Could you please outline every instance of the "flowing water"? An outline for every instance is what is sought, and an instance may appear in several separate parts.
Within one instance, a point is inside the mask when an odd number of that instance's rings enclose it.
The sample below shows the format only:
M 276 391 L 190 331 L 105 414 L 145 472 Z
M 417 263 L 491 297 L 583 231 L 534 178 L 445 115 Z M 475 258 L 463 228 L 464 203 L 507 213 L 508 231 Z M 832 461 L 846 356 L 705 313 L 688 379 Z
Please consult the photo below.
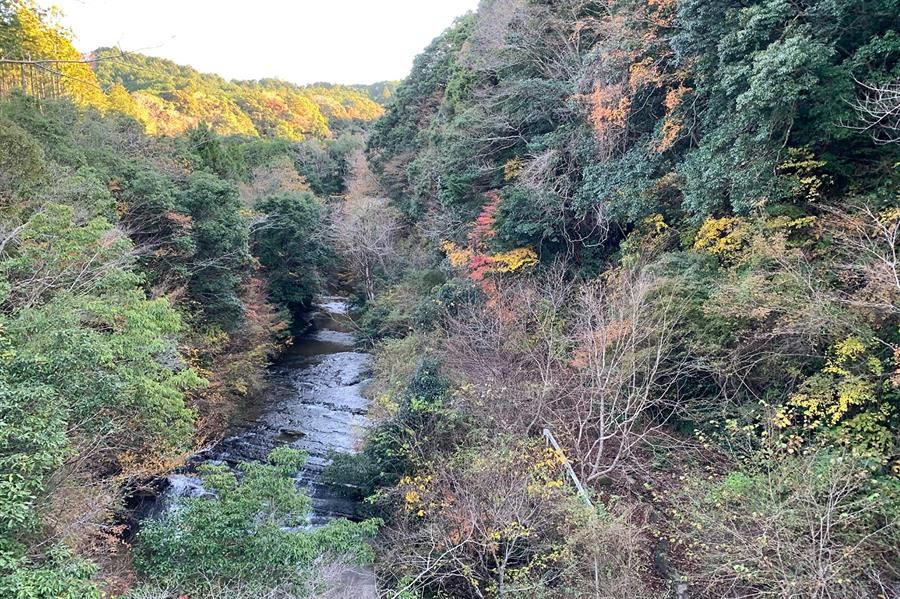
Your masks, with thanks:
M 325 485 L 321 477 L 330 452 L 353 452 L 358 449 L 367 427 L 369 402 L 361 393 L 368 376 L 368 354 L 357 351 L 346 299 L 338 297 L 325 297 L 319 301 L 312 316 L 312 325 L 307 333 L 298 337 L 295 342 L 270 369 L 268 392 L 255 401 L 243 406 L 224 439 L 212 448 L 194 456 L 185 472 L 169 476 L 160 501 L 156 501 L 154 511 L 173 509 L 182 497 L 199 496 L 207 492 L 193 472 L 201 463 L 220 463 L 235 464 L 242 461 L 263 461 L 272 449 L 285 444 L 308 452 L 307 464 L 296 476 L 299 485 L 303 487 L 312 500 L 311 525 L 316 526 L 338 517 L 354 518 L 356 504 Z
M 134 497 L 136 510 L 144 518 L 151 518 L 177 507 L 182 498 L 201 496 L 208 493 L 194 472 L 202 463 L 233 464 L 243 461 L 262 461 L 274 447 L 286 445 L 308 452 L 308 460 L 295 479 L 311 498 L 312 508 L 308 525 L 315 527 L 339 517 L 355 518 L 356 504 L 325 485 L 322 476 L 330 452 L 355 452 L 359 447 L 368 425 L 369 401 L 361 394 L 368 377 L 368 354 L 357 351 L 346 298 L 326 297 L 320 299 L 312 316 L 312 325 L 307 333 L 298 337 L 293 345 L 269 370 L 270 389 L 264 396 L 242 407 L 224 439 L 212 448 L 194 456 L 183 471 L 167 477 L 159 496 Z M 347 568 L 341 573 L 328 598 L 375 598 L 376 590 L 374 571 L 370 568 Z

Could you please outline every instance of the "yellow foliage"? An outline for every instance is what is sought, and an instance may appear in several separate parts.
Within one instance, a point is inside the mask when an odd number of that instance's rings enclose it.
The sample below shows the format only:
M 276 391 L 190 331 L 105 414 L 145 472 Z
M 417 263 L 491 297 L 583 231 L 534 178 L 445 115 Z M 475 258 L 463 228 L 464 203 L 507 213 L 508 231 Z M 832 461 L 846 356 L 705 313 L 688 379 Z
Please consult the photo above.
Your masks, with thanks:
M 882 212 L 878 215 L 878 219 L 881 224 L 889 224 L 895 221 L 900 220 L 900 207 L 893 207 L 895 208 L 890 208 Z
M 827 175 L 820 172 L 821 168 L 826 165 L 826 161 L 816 160 L 811 150 L 804 148 L 788 148 L 788 159 L 778 167 L 779 174 L 788 175 L 793 179 L 791 195 L 795 198 L 808 202 L 814 202 L 821 199 L 824 191 L 831 183 L 831 178 Z
M 424 505 L 423 494 L 429 493 L 429 486 L 432 481 L 432 477 L 428 475 L 418 475 L 414 477 L 406 476 L 401 478 L 398 484 L 402 488 L 406 487 L 403 495 L 403 499 L 407 512 L 415 512 L 417 516 L 424 517 L 427 513 L 425 508 L 430 506 Z
M 829 362 L 829 368 L 834 368 L 840 365 L 846 364 L 848 361 L 857 360 L 865 354 L 866 350 L 866 346 L 864 342 L 857 337 L 850 337 L 835 344 L 833 351 L 834 357 Z M 840 369 L 835 373 L 844 374 L 846 370 Z
M 483 265 L 478 265 L 482 276 L 487 272 L 512 273 L 535 266 L 540 262 L 535 251 L 530 248 L 517 248 L 509 251 L 487 256 L 475 252 L 467 248 L 462 248 L 450 241 L 443 241 L 440 246 L 453 268 L 464 268 L 472 265 L 472 259 L 477 256 Z
M 507 161 L 504 165 L 504 181 L 508 183 L 516 179 L 520 173 L 522 168 L 522 161 L 518 158 L 514 158 Z
M 786 428 L 792 425 L 792 421 L 787 411 L 784 407 L 779 407 L 776 411 L 773 421 L 774 425 L 780 429 Z
M 871 456 L 884 458 L 892 436 L 888 426 L 893 410 L 889 400 L 879 401 L 878 385 L 886 370 L 883 362 L 869 352 L 870 348 L 864 340 L 854 336 L 850 336 L 834 344 L 829 352 L 825 365 L 820 372 L 807 379 L 799 392 L 790 396 L 785 405 L 777 410 L 772 423 L 782 430 L 801 423 L 808 431 L 828 430 L 830 435 L 834 436 L 859 451 Z
M 750 227 L 744 219 L 737 217 L 725 217 L 721 218 L 708 218 L 703 224 L 698 232 L 693 249 L 713 255 L 726 264 L 732 264 L 739 261 L 749 241 L 750 233 Z
M 503 273 L 509 273 L 532 267 L 538 264 L 539 261 L 536 253 L 531 248 L 518 248 L 504 253 L 496 254 L 490 257 L 491 262 L 496 265 L 496 271 Z
M 813 225 L 817 221 L 817 217 L 813 216 L 806 216 L 804 217 L 795 218 L 783 217 L 777 217 L 767 221 L 767 226 L 775 230 L 786 230 L 790 232 L 796 232 L 807 228 Z
M 662 233 L 669 229 L 668 225 L 665 221 L 663 215 L 656 213 L 644 218 L 643 224 L 649 227 L 652 227 L 656 234 Z
M 473 252 L 470 250 L 465 248 L 461 248 L 451 241 L 443 241 L 440 246 L 444 252 L 453 268 L 461 268 L 469 264 L 470 261 L 473 256 Z

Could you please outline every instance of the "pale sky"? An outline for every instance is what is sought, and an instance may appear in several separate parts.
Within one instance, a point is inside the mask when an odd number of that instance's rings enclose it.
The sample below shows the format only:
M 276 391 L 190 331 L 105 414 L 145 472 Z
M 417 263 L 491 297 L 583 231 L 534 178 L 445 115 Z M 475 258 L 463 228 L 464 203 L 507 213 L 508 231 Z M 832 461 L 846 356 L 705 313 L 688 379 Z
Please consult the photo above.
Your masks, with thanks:
M 76 33 L 75 46 L 84 52 L 103 46 L 119 46 L 123 49 L 166 58 L 232 79 L 255 79 L 275 77 L 302 84 L 323 81 L 338 83 L 365 83 L 403 78 L 408 74 L 413 58 L 458 16 L 477 7 L 478 0 L 48 0 L 39 0 L 41 6 L 58 6 L 64 13 L 63 23 Z

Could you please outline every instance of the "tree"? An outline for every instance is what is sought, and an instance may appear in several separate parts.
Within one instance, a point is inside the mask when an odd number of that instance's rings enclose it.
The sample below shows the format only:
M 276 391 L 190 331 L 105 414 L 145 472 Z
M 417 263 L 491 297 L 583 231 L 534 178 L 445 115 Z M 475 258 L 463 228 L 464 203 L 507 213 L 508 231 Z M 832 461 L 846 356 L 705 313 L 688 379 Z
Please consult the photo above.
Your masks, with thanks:
M 0 349 L 3 355 L 0 374 L 0 476 L 5 482 L 0 508 L 6 527 L 0 541 L 4 559 L 0 565 L 0 592 L 39 599 L 51 596 L 100 596 L 91 580 L 94 566 L 75 556 L 62 544 L 79 547 L 102 527 L 115 496 L 115 484 L 108 479 L 110 471 L 124 476 L 148 463 L 169 460 L 189 446 L 195 414 L 185 406 L 185 393 L 204 384 L 193 370 L 183 367 L 176 341 L 183 323 L 166 299 L 148 300 L 133 269 L 134 258 L 127 238 L 101 218 L 79 223 L 72 207 L 53 203 L 31 217 L 8 238 L 0 256 Z M 73 481 L 86 481 L 92 492 L 72 493 Z
M 373 520 L 357 523 L 339 519 L 313 531 L 303 530 L 309 509 L 309 498 L 297 489 L 294 477 L 307 457 L 303 452 L 283 447 L 271 452 L 266 463 L 240 463 L 241 479 L 225 466 L 205 466 L 200 474 L 212 495 L 187 499 L 182 507 L 159 520 L 151 522 L 140 532 L 137 542 L 136 566 L 148 581 L 173 587 L 180 592 L 202 593 L 217 584 L 255 583 L 260 590 L 279 586 L 289 582 L 302 589 L 306 585 L 315 590 L 317 570 L 324 560 L 348 559 L 357 563 L 366 563 L 374 557 L 367 541 L 377 530 L 380 522 Z
M 107 99 L 87 61 L 83 59 L 71 42 L 71 34 L 53 21 L 54 13 L 40 10 L 31 0 L 13 0 L 6 8 L 4 18 L 0 25 L 0 41 L 4 56 L 0 64 L 0 94 L 18 86 L 22 92 L 41 98 L 67 96 L 81 106 L 91 106 L 102 110 L 107 107 Z
M 268 197 L 258 202 L 256 208 L 264 214 L 262 221 L 256 225 L 253 231 L 253 252 L 268 273 L 272 299 L 294 313 L 310 306 L 321 285 L 321 271 L 328 265 L 329 255 L 325 244 L 324 219 L 324 209 L 320 202 L 309 192 L 283 193 Z
M 239 288 L 245 278 L 245 268 L 249 262 L 249 229 L 240 212 L 241 206 L 237 190 L 234 185 L 209 174 L 197 173 L 191 177 L 188 188 L 180 194 L 178 204 L 182 211 L 192 218 L 191 233 L 195 250 L 189 265 L 189 293 L 209 320 L 227 329 L 234 329 L 240 322 L 243 310 L 238 294 Z
M 887 144 L 900 142 L 900 83 L 873 84 L 858 83 L 862 91 L 861 96 L 853 104 L 860 124 L 851 126 L 860 130 L 868 132 L 876 143 Z
M 584 557 L 569 535 L 571 526 L 576 527 L 590 517 L 588 509 L 581 510 L 563 482 L 560 455 L 535 443 L 515 442 L 500 437 L 490 444 L 469 449 L 434 464 L 431 471 L 402 479 L 391 497 L 397 503 L 396 520 L 387 533 L 383 550 L 390 577 L 397 580 L 397 592 L 448 594 L 455 597 L 478 598 L 509 595 L 546 596 L 583 596 L 590 592 L 590 569 L 578 567 Z
M 760 473 L 735 471 L 709 482 L 692 480 L 685 490 L 686 512 L 681 520 L 681 544 L 701 565 L 692 588 L 706 596 L 776 597 L 790 594 L 817 599 L 860 598 L 881 594 L 889 597 L 896 589 L 883 566 L 897 561 L 897 544 L 900 526 L 897 516 L 897 490 L 895 481 L 878 482 L 857 462 L 844 455 L 819 452 L 803 457 L 791 457 L 771 464 Z

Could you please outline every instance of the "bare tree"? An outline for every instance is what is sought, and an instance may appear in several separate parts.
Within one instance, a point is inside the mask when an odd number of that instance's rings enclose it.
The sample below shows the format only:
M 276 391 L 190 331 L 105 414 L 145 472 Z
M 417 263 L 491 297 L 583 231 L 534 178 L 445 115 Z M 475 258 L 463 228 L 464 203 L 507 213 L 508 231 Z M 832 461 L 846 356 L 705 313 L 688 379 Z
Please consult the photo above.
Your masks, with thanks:
M 659 281 L 645 269 L 617 271 L 606 280 L 585 285 L 581 288 L 573 340 L 575 349 L 573 364 L 578 373 L 579 387 L 568 414 L 558 420 L 556 430 L 565 431 L 586 480 L 591 481 L 619 469 L 623 462 L 635 457 L 635 451 L 658 431 L 677 407 L 678 387 L 685 364 L 685 356 L 676 356 L 674 340 L 680 317 L 673 297 L 660 291 Z
M 368 300 L 374 300 L 376 283 L 379 276 L 392 276 L 400 265 L 397 246 L 402 228 L 401 214 L 387 199 L 375 196 L 380 192 L 361 151 L 357 151 L 351 159 L 351 177 L 348 183 L 348 195 L 342 199 L 333 214 L 331 224 L 331 232 L 339 252 L 345 257 L 354 277 L 362 282 Z
M 858 123 L 845 125 L 849 128 L 860 131 L 867 132 L 877 144 L 887 144 L 900 143 L 900 81 L 885 83 L 865 83 L 854 79 L 860 89 L 860 93 L 855 100 L 850 102 L 858 117 Z
M 564 265 L 501 287 L 493 305 L 464 307 L 447 317 L 446 363 L 453 372 L 470 383 L 459 396 L 469 410 L 501 429 L 532 432 L 546 426 L 555 433 L 584 479 L 589 482 L 616 471 L 639 467 L 638 449 L 658 434 L 679 406 L 679 386 L 687 369 L 687 357 L 675 344 L 681 316 L 674 298 L 661 281 L 645 269 L 615 271 L 604 280 L 578 285 L 566 278 Z
M 898 537 L 900 522 L 889 498 L 873 491 L 871 474 L 849 456 L 814 454 L 803 457 L 787 457 L 773 463 L 770 470 L 756 475 L 733 474 L 728 481 L 717 485 L 688 486 L 683 492 L 686 514 L 683 540 L 686 546 L 697 547 L 699 571 L 695 591 L 702 596 L 728 597 L 753 599 L 795 597 L 814 599 L 859 599 L 871 597 L 896 597 L 900 591 Z
M 850 277 L 858 280 L 862 291 L 849 298 L 851 303 L 877 309 L 886 313 L 900 313 L 900 209 L 877 210 L 871 204 L 862 203 L 854 207 L 828 210 L 837 225 L 834 229 L 838 242 L 836 246 L 841 255 L 840 268 Z
M 498 280 L 498 292 L 493 304 L 473 303 L 457 307 L 446 317 L 445 364 L 462 380 L 470 381 L 472 385 L 462 397 L 479 417 L 493 423 L 501 430 L 517 430 L 534 433 L 553 420 L 551 412 L 561 410 L 573 385 L 573 374 L 567 363 L 569 343 L 566 327 L 567 308 L 574 295 L 574 284 L 566 278 L 565 266 L 559 263 L 548 271 L 508 282 Z
M 384 564 L 388 573 L 401 580 L 397 590 L 389 596 L 402 596 L 403 592 L 429 590 L 441 595 L 464 598 L 552 596 L 565 583 L 568 588 L 590 588 L 591 573 L 579 568 L 581 560 L 566 550 L 571 522 L 582 505 L 562 485 L 562 472 L 555 454 L 538 444 L 495 439 L 490 445 L 477 448 L 437 465 L 431 477 L 401 480 L 396 499 L 401 503 L 398 516 L 384 536 Z

